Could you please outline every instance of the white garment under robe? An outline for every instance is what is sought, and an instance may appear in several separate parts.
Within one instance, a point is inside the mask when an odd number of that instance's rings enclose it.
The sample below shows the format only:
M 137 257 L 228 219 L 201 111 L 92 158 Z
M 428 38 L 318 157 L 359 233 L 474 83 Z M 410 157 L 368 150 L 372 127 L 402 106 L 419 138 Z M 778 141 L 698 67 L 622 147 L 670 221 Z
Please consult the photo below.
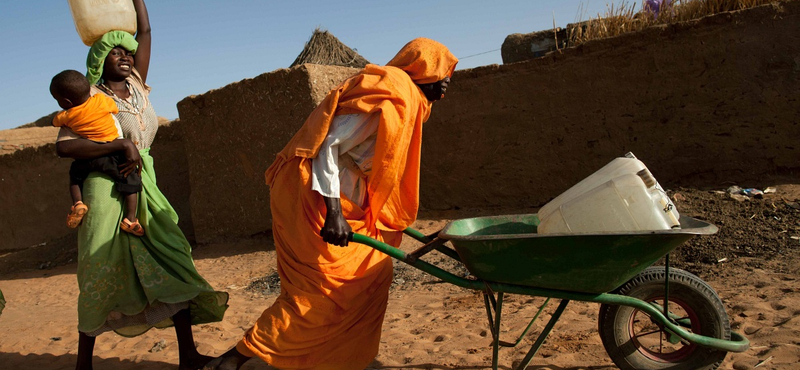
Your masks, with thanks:
M 339 160 L 340 156 L 349 155 L 361 171 L 368 176 L 371 172 L 380 115 L 376 114 L 352 114 L 335 116 L 331 123 L 328 134 L 321 147 L 318 156 L 312 159 L 312 189 L 326 197 L 339 199 L 341 194 L 362 207 L 366 198 L 366 183 L 361 176 Z

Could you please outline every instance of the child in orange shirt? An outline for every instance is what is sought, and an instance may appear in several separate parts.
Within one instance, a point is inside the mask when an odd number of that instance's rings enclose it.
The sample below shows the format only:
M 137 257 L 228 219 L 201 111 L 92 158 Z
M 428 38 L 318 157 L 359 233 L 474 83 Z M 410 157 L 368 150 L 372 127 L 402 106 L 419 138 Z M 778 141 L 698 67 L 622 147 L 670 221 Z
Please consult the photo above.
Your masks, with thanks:
M 74 70 L 66 70 L 53 77 L 50 86 L 50 93 L 64 110 L 56 115 L 53 120 L 53 125 L 57 127 L 66 127 L 81 137 L 100 143 L 106 143 L 122 137 L 121 129 L 113 114 L 119 113 L 115 101 L 103 94 L 90 95 L 90 84 L 83 74 Z M 138 202 L 138 194 L 142 189 L 141 176 L 135 172 L 123 177 L 119 170 L 119 165 L 127 161 L 121 153 L 96 158 L 75 160 L 70 167 L 70 193 L 74 203 L 67 219 L 67 227 L 74 228 L 78 226 L 89 209 L 82 201 L 81 187 L 90 172 L 101 172 L 109 176 L 114 180 L 116 190 L 124 196 L 124 218 L 120 224 L 122 230 L 138 236 L 144 235 L 144 230 L 136 217 L 136 210 Z

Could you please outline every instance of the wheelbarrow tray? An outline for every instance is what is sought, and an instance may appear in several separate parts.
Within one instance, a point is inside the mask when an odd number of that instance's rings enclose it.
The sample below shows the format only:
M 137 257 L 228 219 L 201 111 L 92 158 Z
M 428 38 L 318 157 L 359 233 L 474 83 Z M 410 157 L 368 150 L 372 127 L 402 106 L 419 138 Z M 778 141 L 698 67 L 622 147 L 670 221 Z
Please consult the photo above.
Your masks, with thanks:
M 717 232 L 717 226 L 689 217 L 681 216 L 681 229 L 650 231 L 635 231 L 600 233 L 555 234 L 537 235 L 539 220 L 537 214 L 522 214 L 462 219 L 451 222 L 439 233 L 438 237 L 450 241 L 469 272 L 480 280 L 541 288 L 598 294 L 612 291 L 695 235 L 713 234 Z

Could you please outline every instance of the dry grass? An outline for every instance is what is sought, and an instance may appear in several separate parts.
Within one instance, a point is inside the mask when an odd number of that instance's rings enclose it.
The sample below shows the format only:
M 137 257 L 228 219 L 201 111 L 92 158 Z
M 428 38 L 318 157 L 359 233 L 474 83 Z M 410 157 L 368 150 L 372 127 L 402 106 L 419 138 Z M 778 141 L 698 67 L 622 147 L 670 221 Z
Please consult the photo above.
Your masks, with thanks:
M 323 31 L 317 28 L 314 32 L 311 38 L 305 45 L 303 50 L 290 67 L 306 63 L 342 66 L 357 68 L 364 68 L 369 62 L 355 51 L 344 44 L 333 35 L 327 31 Z
M 667 0 L 657 16 L 642 9 L 640 2 L 622 1 L 616 4 L 612 2 L 608 6 L 606 13 L 574 25 L 568 29 L 568 44 L 572 47 L 591 40 L 613 37 L 624 33 L 637 31 L 654 25 L 674 23 L 697 19 L 706 16 L 723 12 L 739 10 L 776 2 L 776 0 L 675 0 L 671 2 Z

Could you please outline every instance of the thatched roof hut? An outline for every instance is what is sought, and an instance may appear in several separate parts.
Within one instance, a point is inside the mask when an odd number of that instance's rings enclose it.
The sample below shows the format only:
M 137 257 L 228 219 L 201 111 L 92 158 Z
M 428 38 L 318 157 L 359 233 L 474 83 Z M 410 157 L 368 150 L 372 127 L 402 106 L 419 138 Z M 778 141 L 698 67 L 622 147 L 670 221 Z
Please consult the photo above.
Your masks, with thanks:
M 364 68 L 369 62 L 355 51 L 344 44 L 333 35 L 327 31 L 323 31 L 317 28 L 310 39 L 305 45 L 304 49 L 291 65 L 290 67 L 306 63 L 341 66 L 357 68 Z

